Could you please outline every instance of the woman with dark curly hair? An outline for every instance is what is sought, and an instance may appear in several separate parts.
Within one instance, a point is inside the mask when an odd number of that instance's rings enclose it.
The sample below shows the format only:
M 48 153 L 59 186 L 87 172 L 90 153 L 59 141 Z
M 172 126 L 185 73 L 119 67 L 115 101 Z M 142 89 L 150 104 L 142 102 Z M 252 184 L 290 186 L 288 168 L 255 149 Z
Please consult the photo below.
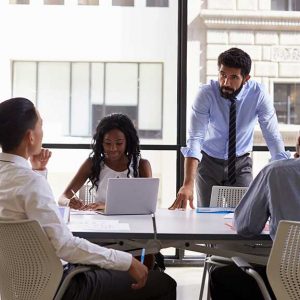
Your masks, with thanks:
M 149 161 L 141 158 L 140 151 L 139 138 L 136 130 L 131 120 L 125 114 L 116 113 L 104 117 L 97 126 L 96 132 L 93 137 L 92 148 L 92 152 L 87 160 L 82 165 L 75 176 L 67 187 L 60 199 L 59 204 L 64 205 L 68 204 L 71 208 L 80 209 L 100 209 L 104 208 L 106 197 L 106 189 L 109 178 L 138 177 L 152 177 L 152 171 Z M 88 179 L 95 193 L 95 203 L 85 206 L 82 201 L 73 197 L 73 192 L 77 192 L 84 184 Z

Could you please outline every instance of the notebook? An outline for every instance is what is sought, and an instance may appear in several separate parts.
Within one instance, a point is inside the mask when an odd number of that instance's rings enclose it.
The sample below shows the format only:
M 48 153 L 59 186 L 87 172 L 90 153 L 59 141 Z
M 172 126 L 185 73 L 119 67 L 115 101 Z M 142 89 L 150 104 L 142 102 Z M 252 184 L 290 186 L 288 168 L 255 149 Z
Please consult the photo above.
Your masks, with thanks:
M 151 214 L 156 211 L 159 183 L 159 178 L 109 178 L 108 181 L 106 199 L 106 203 L 105 207 L 104 212 L 99 212 L 107 215 L 112 215 Z

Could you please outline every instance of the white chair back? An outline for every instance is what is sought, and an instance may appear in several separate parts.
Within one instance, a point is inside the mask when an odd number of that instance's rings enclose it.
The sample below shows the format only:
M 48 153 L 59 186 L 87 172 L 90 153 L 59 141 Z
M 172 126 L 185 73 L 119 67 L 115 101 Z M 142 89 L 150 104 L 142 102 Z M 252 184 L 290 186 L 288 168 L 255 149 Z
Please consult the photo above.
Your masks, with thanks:
M 218 186 L 213 186 L 212 189 L 211 197 L 210 202 L 210 207 L 230 207 L 234 208 L 237 206 L 241 199 L 248 189 L 248 187 L 238 187 Z
M 95 202 L 95 199 L 94 192 L 92 189 L 90 192 L 91 185 L 89 184 L 85 184 L 80 188 L 79 193 L 79 198 L 84 201 L 84 204 L 90 204 Z
M 273 244 L 267 267 L 267 276 L 275 295 L 278 300 L 300 300 L 300 222 L 290 221 L 280 221 Z
M 0 221 L 0 286 L 1 300 L 47 300 L 53 299 L 62 278 L 63 268 L 60 260 L 56 255 L 53 247 L 38 222 L 34 220 L 21 220 L 19 221 Z

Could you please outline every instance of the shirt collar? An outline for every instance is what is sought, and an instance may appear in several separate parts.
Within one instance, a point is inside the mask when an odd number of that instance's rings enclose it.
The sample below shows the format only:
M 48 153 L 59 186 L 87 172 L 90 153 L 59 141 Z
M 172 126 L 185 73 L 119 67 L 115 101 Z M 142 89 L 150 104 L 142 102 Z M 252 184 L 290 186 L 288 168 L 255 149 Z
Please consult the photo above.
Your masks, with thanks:
M 236 97 L 236 101 L 241 101 L 245 90 L 247 85 L 248 85 L 248 82 L 246 82 L 243 86 L 240 92 Z
M 25 168 L 31 169 L 31 167 L 28 161 L 24 158 L 20 156 L 2 152 L 1 154 L 0 152 L 0 160 L 9 162 L 14 163 Z

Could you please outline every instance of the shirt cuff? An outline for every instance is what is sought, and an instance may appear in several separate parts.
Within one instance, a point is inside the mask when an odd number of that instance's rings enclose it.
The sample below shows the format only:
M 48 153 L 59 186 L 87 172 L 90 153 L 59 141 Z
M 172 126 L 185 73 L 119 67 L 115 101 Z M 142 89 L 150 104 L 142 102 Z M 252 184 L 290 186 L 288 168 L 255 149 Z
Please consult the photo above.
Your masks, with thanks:
M 184 157 L 192 157 L 198 159 L 200 162 L 201 160 L 203 155 L 202 155 L 200 151 L 198 152 L 194 151 L 188 147 L 181 147 L 181 153 L 182 153 Z
M 278 153 L 277 153 L 274 158 L 272 156 L 272 161 L 276 160 L 280 160 L 289 159 L 291 158 L 291 154 L 290 151 L 283 151 Z
M 61 206 L 69 206 L 70 201 L 71 200 L 66 197 L 62 195 L 58 198 L 58 204 Z
M 47 179 L 48 170 L 47 169 L 41 170 L 37 170 L 33 169 L 33 171 L 39 174 L 45 178 Z
M 132 255 L 129 253 L 117 250 L 115 250 L 117 255 L 116 254 L 116 258 L 115 265 L 118 267 L 115 269 L 122 271 L 128 271 L 132 263 Z

